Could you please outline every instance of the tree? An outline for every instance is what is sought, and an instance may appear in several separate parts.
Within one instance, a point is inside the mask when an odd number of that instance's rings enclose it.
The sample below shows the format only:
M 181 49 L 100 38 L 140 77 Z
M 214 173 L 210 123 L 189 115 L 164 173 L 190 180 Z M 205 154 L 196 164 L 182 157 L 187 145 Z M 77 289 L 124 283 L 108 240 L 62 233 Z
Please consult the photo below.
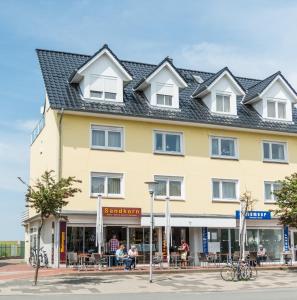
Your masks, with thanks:
M 257 200 L 252 198 L 252 196 L 251 192 L 247 191 L 245 191 L 240 197 L 240 221 L 239 236 L 240 256 L 240 260 L 245 258 L 245 249 L 246 229 L 246 218 L 248 214 L 248 212 L 253 210 L 254 206 L 254 205 Z
M 297 173 L 293 173 L 292 175 L 288 176 L 283 180 L 278 181 L 280 188 L 273 192 L 276 198 L 277 209 L 273 210 L 274 215 L 278 217 L 281 223 L 286 226 L 297 227 Z
M 40 223 L 38 227 L 37 236 L 37 259 L 34 280 L 34 285 L 37 285 L 38 273 L 40 265 L 40 259 L 39 255 L 40 249 L 40 241 L 42 228 L 45 220 L 51 216 L 58 218 L 62 217 L 61 216 L 61 212 L 62 208 L 68 204 L 67 199 L 74 196 L 77 192 L 81 192 L 81 190 L 73 185 L 82 181 L 75 179 L 75 177 L 62 178 L 57 181 L 54 179 L 53 170 L 50 171 L 46 171 L 42 174 L 40 179 L 37 179 L 34 185 L 27 187 L 26 200 L 26 207 L 33 208 L 40 217 Z

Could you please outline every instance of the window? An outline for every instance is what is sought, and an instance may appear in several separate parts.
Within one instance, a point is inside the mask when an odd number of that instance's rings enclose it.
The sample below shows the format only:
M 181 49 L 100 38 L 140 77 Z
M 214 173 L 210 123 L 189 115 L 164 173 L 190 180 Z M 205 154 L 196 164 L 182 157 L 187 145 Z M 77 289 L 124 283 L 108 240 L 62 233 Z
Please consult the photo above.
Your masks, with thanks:
M 211 137 L 211 155 L 212 157 L 231 158 L 237 158 L 237 146 L 236 139 L 232 138 L 215 137 Z
M 213 200 L 219 200 L 234 201 L 238 200 L 238 190 L 237 192 L 238 181 L 236 180 L 212 179 L 212 196 Z
M 279 119 L 286 119 L 286 101 L 282 100 L 278 100 L 272 99 L 274 100 L 267 100 L 267 116 L 268 118 Z
M 182 177 L 162 176 L 155 176 L 155 181 L 159 183 L 157 184 L 156 185 L 156 189 L 155 194 L 156 198 L 166 199 L 164 198 L 169 197 L 172 199 L 180 199 L 180 200 L 184 198 L 183 187 L 183 179 Z
M 101 173 L 92 172 L 91 175 L 91 195 L 96 197 L 99 193 L 100 194 L 106 197 L 123 197 L 123 174 Z
M 156 104 L 157 106 L 172 107 L 173 105 L 173 100 L 174 88 L 173 84 L 161 83 L 157 83 L 156 86 Z
M 103 76 L 91 76 L 90 79 L 90 98 L 94 99 L 103 100 L 116 100 L 117 96 L 117 78 L 113 77 Z
M 281 186 L 281 184 L 277 182 L 264 182 L 265 196 L 265 202 L 275 202 L 277 198 L 276 197 L 274 194 L 274 192 L 280 190 Z
M 154 151 L 158 153 L 178 154 L 182 154 L 182 133 L 161 132 L 157 131 L 154 134 Z
M 263 142 L 263 160 L 266 161 L 285 162 L 287 161 L 287 150 L 286 143 L 274 142 L 270 142 L 267 141 Z
M 230 99 L 231 97 L 230 95 L 222 94 L 216 94 L 216 112 L 223 113 L 230 113 L 231 111 L 231 103 Z
M 172 97 L 171 95 L 157 94 L 157 105 L 164 106 L 172 106 Z
M 91 147 L 94 149 L 101 149 L 118 150 L 122 150 L 123 148 L 123 128 L 117 127 L 107 127 L 92 125 L 91 129 L 92 133 L 91 138 Z

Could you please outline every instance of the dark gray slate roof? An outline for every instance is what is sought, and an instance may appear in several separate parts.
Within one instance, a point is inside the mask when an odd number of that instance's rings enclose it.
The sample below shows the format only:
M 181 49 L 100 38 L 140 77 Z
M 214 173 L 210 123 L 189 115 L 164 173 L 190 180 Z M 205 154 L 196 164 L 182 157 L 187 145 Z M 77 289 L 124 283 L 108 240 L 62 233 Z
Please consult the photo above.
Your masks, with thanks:
M 296 123 L 297 119 L 296 108 L 293 109 L 293 123 L 276 122 L 264 120 L 261 117 L 250 105 L 241 103 L 242 97 L 238 97 L 237 102 L 237 108 L 238 116 L 224 116 L 211 114 L 211 113 L 201 100 L 190 97 L 199 85 L 192 75 L 198 75 L 205 81 L 214 75 L 213 73 L 204 72 L 178 68 L 178 71 L 188 84 L 188 87 L 180 91 L 180 109 L 164 109 L 153 107 L 150 105 L 142 92 L 134 92 L 133 88 L 139 83 L 141 79 L 146 77 L 157 67 L 155 65 L 130 61 L 120 60 L 122 64 L 134 78 L 129 84 L 124 87 L 124 104 L 118 104 L 108 103 L 103 101 L 97 102 L 86 101 L 82 98 L 77 84 L 70 84 L 68 80 L 71 74 L 88 60 L 91 56 L 63 52 L 37 49 L 37 52 L 51 108 L 56 109 L 64 108 L 64 110 L 85 112 L 100 113 L 133 117 L 140 117 L 150 119 L 155 119 L 170 120 L 203 124 L 209 124 L 223 126 L 257 129 L 273 131 L 297 133 L 297 127 Z M 236 77 L 237 80 L 246 91 L 250 89 L 261 81 L 260 80 L 238 77 Z
M 241 88 L 244 90 L 245 90 L 244 88 L 234 75 L 231 72 L 228 68 L 229 67 L 225 67 L 203 82 L 198 86 L 197 90 L 193 93 L 193 97 L 195 97 L 197 96 L 211 85 L 220 75 L 226 71 L 231 75 L 240 87 Z

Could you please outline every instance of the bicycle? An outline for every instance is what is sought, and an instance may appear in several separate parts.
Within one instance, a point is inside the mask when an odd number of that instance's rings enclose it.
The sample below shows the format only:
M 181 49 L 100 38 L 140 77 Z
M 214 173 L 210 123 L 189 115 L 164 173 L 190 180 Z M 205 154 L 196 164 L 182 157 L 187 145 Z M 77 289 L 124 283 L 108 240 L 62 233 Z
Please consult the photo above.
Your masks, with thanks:
M 255 280 L 257 277 L 257 269 L 249 264 L 248 262 L 244 261 L 237 262 L 237 263 L 231 261 L 229 262 L 228 262 L 226 266 L 221 269 L 221 278 L 226 281 L 250 280 Z
M 40 267 L 44 267 L 48 268 L 48 258 L 47 254 L 45 250 L 44 251 L 42 246 L 39 251 L 39 265 Z M 29 262 L 32 267 L 35 268 L 37 265 L 37 250 L 36 248 L 32 248 L 31 250 L 31 254 L 29 258 Z

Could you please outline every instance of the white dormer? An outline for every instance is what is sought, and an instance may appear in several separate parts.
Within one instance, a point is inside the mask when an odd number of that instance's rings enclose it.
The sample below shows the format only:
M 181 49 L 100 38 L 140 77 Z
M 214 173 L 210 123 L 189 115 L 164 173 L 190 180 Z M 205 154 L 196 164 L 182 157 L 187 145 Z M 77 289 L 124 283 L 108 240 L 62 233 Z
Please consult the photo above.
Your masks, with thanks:
M 177 71 L 168 58 L 166 58 L 147 78 L 142 80 L 135 88 L 135 90 L 142 90 L 150 103 L 153 106 L 165 108 L 179 108 L 179 89 L 187 87 L 187 83 L 185 81 Z
M 293 104 L 297 102 L 297 97 L 294 90 L 291 87 L 281 74 L 280 72 L 279 72 L 262 81 L 250 89 L 250 91 L 247 95 L 247 100 L 243 103 L 248 103 L 252 105 L 259 114 L 265 119 L 273 121 L 283 121 L 288 122 L 292 121 L 292 108 Z M 255 93 L 260 85 L 263 86 L 257 93 Z M 268 82 L 265 84 L 266 80 Z
M 70 80 L 71 83 L 78 83 L 83 97 L 87 100 L 96 101 L 100 100 L 104 101 L 119 102 L 123 102 L 123 87 L 125 83 L 132 80 L 131 76 L 106 45 L 100 50 L 83 65 L 73 74 Z
M 202 100 L 212 113 L 216 114 L 225 115 L 237 115 L 237 96 L 241 96 L 245 95 L 245 91 L 227 68 L 220 71 L 201 84 L 197 89 L 192 96 L 194 98 L 201 98 Z

